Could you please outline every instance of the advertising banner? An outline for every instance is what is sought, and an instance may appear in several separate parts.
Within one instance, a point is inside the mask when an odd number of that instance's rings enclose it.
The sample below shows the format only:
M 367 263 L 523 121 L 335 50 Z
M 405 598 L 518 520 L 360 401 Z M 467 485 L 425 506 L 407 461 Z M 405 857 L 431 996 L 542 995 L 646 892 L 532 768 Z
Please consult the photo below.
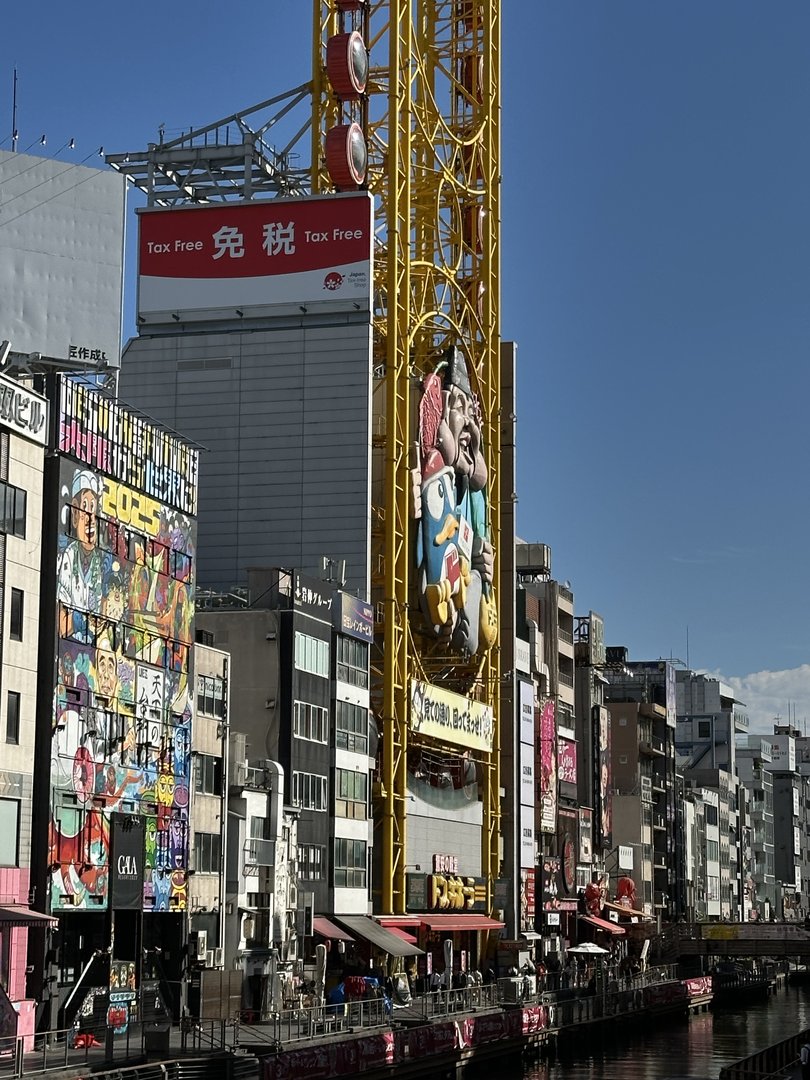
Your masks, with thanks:
M 541 813 L 541 831 L 552 833 L 556 831 L 557 798 L 557 743 L 555 705 L 553 699 L 548 699 L 539 712 L 539 723 L 541 772 L 540 781 Z
M 139 265 L 138 314 L 143 321 L 166 321 L 177 315 L 181 321 L 244 317 L 289 304 L 297 309 L 308 304 L 351 305 L 367 311 L 370 293 L 373 230 L 371 197 L 366 192 L 305 198 L 269 200 L 175 209 L 150 209 L 139 212 Z
M 534 719 L 534 688 L 532 682 L 520 681 L 519 686 L 520 724 L 520 741 L 533 747 L 535 742 Z
M 144 821 L 139 817 L 114 812 L 111 816 L 111 851 L 110 884 L 111 907 L 115 910 L 140 910 L 143 899 L 143 882 L 145 839 Z
M 331 623 L 333 618 L 332 612 L 333 604 L 333 588 L 328 584 L 294 570 L 293 577 L 293 598 L 295 610 L 314 618 Z
M 610 745 L 610 716 L 606 707 L 597 705 L 594 709 L 595 730 L 594 735 L 594 742 L 599 751 L 593 755 L 598 772 L 595 778 L 595 787 L 599 800 L 599 839 L 603 849 L 611 848 L 612 830 L 612 787 Z
M 535 802 L 534 759 L 534 747 L 521 742 L 520 747 L 520 790 L 519 795 L 521 805 L 534 808 Z
M 559 807 L 558 812 L 558 827 L 557 834 L 560 857 L 560 870 L 562 887 L 566 895 L 574 894 L 576 883 L 576 867 L 578 847 L 577 834 L 578 815 L 576 810 Z
M 493 735 L 493 711 L 489 706 L 420 680 L 411 680 L 410 729 L 420 734 L 489 753 L 492 749 Z
M 520 932 L 533 931 L 535 927 L 535 869 L 522 869 L 520 877 L 521 884 L 520 897 Z
M 577 746 L 576 742 L 563 738 L 558 738 L 558 766 L 559 780 L 576 786 L 577 780 Z
M 521 867 L 532 867 L 536 865 L 535 825 L 534 806 L 521 806 L 520 811 L 521 836 L 520 853 Z
M 348 593 L 343 592 L 339 593 L 339 603 L 335 610 L 334 625 L 336 630 L 363 642 L 372 643 L 374 638 L 374 608 L 370 603 L 363 601 Z
M 593 859 L 593 811 L 588 808 L 581 808 L 579 812 L 579 835 L 580 839 L 579 850 L 579 859 L 581 863 L 591 863 Z

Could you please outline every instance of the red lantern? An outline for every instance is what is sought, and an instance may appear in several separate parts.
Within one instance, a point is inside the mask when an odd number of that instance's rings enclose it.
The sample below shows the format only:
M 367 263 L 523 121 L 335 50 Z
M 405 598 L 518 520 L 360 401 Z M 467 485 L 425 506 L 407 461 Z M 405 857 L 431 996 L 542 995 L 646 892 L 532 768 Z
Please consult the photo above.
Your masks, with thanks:
M 333 35 L 327 42 L 326 55 L 326 63 L 327 73 L 335 93 L 342 99 L 349 100 L 359 98 L 365 90 L 369 71 L 368 55 L 363 38 L 358 31 Z
M 356 122 L 348 125 L 339 125 L 329 130 L 326 136 L 326 165 L 331 178 L 336 187 L 343 190 L 359 187 L 365 179 L 367 166 L 367 149 L 362 130 Z

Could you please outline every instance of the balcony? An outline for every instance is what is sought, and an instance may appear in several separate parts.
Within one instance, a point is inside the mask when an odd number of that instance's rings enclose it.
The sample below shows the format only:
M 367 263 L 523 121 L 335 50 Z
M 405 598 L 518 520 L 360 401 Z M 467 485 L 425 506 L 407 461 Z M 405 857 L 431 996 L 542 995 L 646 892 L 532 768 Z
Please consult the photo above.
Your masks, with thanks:
M 574 682 L 573 675 L 570 675 L 562 671 L 560 671 L 558 676 L 560 684 L 573 688 Z
M 639 751 L 650 756 L 665 756 L 665 746 L 662 738 L 639 731 Z
M 652 826 L 654 830 L 661 831 L 666 831 L 666 821 L 664 815 L 659 813 L 654 813 L 652 817 Z
M 250 838 L 245 841 L 243 849 L 243 858 L 245 866 L 253 866 L 276 867 L 276 841 L 254 838 Z

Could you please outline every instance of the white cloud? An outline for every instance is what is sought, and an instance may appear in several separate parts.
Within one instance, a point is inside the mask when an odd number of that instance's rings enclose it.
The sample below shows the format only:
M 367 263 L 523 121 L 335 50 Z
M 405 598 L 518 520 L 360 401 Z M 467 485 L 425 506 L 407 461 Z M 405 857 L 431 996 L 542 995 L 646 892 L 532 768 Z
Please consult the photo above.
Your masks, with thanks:
M 731 686 L 736 697 L 745 704 L 750 723 L 749 731 L 753 734 L 769 735 L 773 733 L 774 720 L 778 717 L 781 723 L 793 722 L 800 731 L 810 733 L 810 663 L 795 668 L 779 671 L 762 671 L 740 676 L 729 676 L 716 671 L 711 674 Z

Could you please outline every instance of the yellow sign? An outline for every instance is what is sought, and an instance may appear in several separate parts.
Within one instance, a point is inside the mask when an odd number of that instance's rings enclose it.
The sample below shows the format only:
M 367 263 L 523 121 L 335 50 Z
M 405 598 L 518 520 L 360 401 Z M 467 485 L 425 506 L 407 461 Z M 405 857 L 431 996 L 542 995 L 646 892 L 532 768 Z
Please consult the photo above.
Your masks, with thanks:
M 417 733 L 488 753 L 492 751 L 493 738 L 493 711 L 489 706 L 419 680 L 411 680 L 411 693 L 410 728 Z

